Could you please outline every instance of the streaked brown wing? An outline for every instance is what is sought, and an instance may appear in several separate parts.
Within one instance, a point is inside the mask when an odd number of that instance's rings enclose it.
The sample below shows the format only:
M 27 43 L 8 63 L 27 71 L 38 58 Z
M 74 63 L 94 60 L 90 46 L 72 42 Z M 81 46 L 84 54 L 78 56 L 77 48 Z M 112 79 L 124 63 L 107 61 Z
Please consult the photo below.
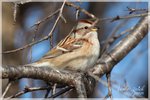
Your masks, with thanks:
M 57 46 L 52 49 L 44 56 L 42 57 L 48 59 L 59 56 L 60 55 L 64 54 L 68 52 L 72 52 L 72 51 L 81 47 L 82 45 L 82 41 L 76 41 L 76 39 L 70 37 L 66 37 L 65 39 L 59 42 Z
M 47 59 L 51 58 L 56 57 L 62 54 L 62 51 L 57 49 L 51 49 L 47 54 L 42 57 Z

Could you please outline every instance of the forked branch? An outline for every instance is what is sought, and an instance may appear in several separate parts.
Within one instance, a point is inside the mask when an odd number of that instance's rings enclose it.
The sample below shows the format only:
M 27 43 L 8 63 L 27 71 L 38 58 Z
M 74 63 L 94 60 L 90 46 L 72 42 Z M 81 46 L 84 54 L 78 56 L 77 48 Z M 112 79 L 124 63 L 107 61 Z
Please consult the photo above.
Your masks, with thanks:
M 75 72 L 76 73 L 70 72 L 66 72 L 62 71 L 58 72 L 47 67 L 40 67 L 40 68 L 20 66 L 18 67 L 6 66 L 2 66 L 2 70 L 1 68 L 2 74 L 2 78 L 5 79 L 14 79 L 27 78 L 40 79 L 48 82 L 51 81 L 51 82 L 65 84 L 69 86 L 74 86 L 76 89 L 78 94 L 79 93 L 80 93 L 79 97 L 86 97 L 85 93 L 86 92 L 81 90 L 85 87 L 84 85 L 87 85 L 88 81 L 88 78 L 86 83 L 85 81 L 83 86 L 83 84 L 78 84 L 83 80 L 80 80 L 86 78 L 84 74 L 83 76 L 83 73 L 79 73 Z M 141 40 L 145 37 L 148 32 L 148 22 L 149 24 L 148 19 L 149 16 L 145 16 L 147 17 L 143 17 L 129 34 L 123 39 L 108 53 L 104 53 L 98 61 L 98 62 L 95 66 L 95 67 L 88 71 L 91 73 L 99 77 L 100 77 L 105 74 L 112 70 L 116 64 L 122 60 L 135 46 L 139 44 Z M 76 85 L 80 85 L 79 87 Z M 107 63 L 107 67 L 106 65 Z

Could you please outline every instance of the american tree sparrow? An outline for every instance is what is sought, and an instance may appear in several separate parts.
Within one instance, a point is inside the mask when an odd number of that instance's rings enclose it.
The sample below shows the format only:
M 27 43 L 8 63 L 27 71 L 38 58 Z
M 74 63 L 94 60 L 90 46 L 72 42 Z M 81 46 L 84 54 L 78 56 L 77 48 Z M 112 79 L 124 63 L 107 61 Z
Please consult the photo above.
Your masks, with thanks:
M 82 71 L 86 71 L 88 68 L 93 67 L 97 60 L 99 56 L 100 50 L 100 45 L 99 43 L 97 29 L 93 27 L 92 26 L 93 22 L 88 20 L 80 20 L 78 23 L 76 28 L 72 32 L 72 33 L 67 36 L 62 40 L 44 56 L 38 61 L 34 63 L 26 65 L 28 66 L 41 67 L 45 66 L 50 67 L 53 69 L 59 70 L 63 69 L 65 70 Z

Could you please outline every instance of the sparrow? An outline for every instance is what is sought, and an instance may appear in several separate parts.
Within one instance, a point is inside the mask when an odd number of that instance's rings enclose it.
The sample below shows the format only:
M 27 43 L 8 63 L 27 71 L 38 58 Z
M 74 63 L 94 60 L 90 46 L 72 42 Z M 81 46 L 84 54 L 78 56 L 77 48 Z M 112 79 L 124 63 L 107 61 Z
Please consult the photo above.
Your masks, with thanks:
M 49 67 L 56 70 L 64 70 L 81 71 L 85 71 L 90 68 L 93 67 L 97 60 L 99 56 L 100 52 L 100 44 L 98 38 L 97 28 L 93 27 L 92 28 L 93 22 L 89 20 L 80 20 L 77 25 L 75 29 L 68 35 L 62 40 L 53 48 L 45 55 L 39 60 L 34 63 L 28 64 L 27 65 L 27 66 L 40 67 Z

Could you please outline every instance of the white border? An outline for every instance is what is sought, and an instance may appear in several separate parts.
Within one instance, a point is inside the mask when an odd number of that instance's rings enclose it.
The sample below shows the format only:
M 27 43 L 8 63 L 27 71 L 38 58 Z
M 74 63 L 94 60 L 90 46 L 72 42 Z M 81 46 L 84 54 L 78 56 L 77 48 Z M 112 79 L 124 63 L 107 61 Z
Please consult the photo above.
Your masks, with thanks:
M 148 38 L 148 98 L 150 98 L 150 85 L 149 87 L 150 83 L 150 30 L 149 32 L 150 28 L 150 25 L 148 25 L 148 33 L 149 31 Z M 148 3 L 148 9 L 150 12 L 150 0 Z M 150 24 L 150 16 L 148 16 L 148 21 Z M 150 13 L 149 12 L 149 14 L 150 14 Z
M 149 71 L 150 73 L 150 67 L 149 69 L 150 65 L 150 58 L 149 60 L 150 54 L 150 41 L 149 37 L 150 39 L 150 34 L 148 34 L 148 99 L 142 98 L 135 98 L 129 99 L 131 98 L 127 99 L 129 98 L 125 99 L 127 98 L 113 98 L 113 100 L 136 100 L 134 99 L 139 100 L 148 100 L 150 97 L 150 85 L 149 87 L 150 83 L 150 75 Z M 86 2 L 148 2 L 148 8 L 150 11 L 150 1 L 148 0 L 127 0 L 123 1 L 117 0 L 67 0 L 73 2 L 77 1 Z M 2 41 L 2 2 L 8 2 L 21 1 L 21 0 L 4 0 L 0 0 L 0 40 Z M 22 1 L 22 2 L 26 1 L 39 2 L 63 2 L 63 0 L 22 0 Z M 0 52 L 0 67 L 2 64 L 2 53 L 1 55 L 2 49 L 2 43 L 1 41 L 0 44 L 0 49 L 1 47 Z M 0 88 L 1 89 L 0 92 L 0 100 L 3 98 L 1 98 L 2 96 L 2 88 Z M 29 98 L 24 98 L 16 99 L 16 98 L 13 100 L 19 100 L 21 99 L 28 100 Z M 0 79 L 0 87 L 2 87 L 2 79 Z M 92 98 L 92 99 L 93 100 L 101 100 L 101 98 L 96 99 Z M 150 23 L 150 17 L 149 15 L 148 20 Z M 66 98 L 60 98 L 60 100 L 64 99 Z M 55 100 L 59 100 L 57 97 Z M 70 100 L 75 100 L 77 99 L 73 99 L 73 98 Z M 34 100 L 35 98 L 31 98 L 32 99 Z M 86 100 L 91 100 L 91 98 L 89 99 Z M 0 76 L 2 76 L 1 74 L 0 72 Z M 47 100 L 51 100 L 50 98 Z M 67 98 L 68 100 L 71 98 Z M 150 29 L 150 25 L 149 28 L 147 29 Z M 38 99 L 37 97 L 36 100 L 38 100 Z M 39 98 L 40 100 L 42 99 L 40 98 Z M 1 67 L 0 69 L 1 71 Z M 79 98 L 78 100 L 80 100 Z
M 0 1 L 0 42 L 1 40 L 0 45 L 0 69 L 1 70 L 2 60 L 2 53 L 1 55 L 2 49 L 2 3 Z M 0 88 L 1 88 L 0 93 L 0 97 L 2 97 L 2 80 L 0 77 Z M 0 71 L 0 76 L 1 78 L 2 74 L 1 71 Z
M 119 1 L 121 0 L 66 0 L 69 2 L 75 2 L 79 1 L 84 2 L 149 2 L 149 0 L 127 0 L 121 1 L 123 0 Z M 25 2 L 23 1 L 32 2 L 30 1 L 35 2 L 63 2 L 63 0 L 0 0 L 3 2 L 11 2 L 20 1 Z

